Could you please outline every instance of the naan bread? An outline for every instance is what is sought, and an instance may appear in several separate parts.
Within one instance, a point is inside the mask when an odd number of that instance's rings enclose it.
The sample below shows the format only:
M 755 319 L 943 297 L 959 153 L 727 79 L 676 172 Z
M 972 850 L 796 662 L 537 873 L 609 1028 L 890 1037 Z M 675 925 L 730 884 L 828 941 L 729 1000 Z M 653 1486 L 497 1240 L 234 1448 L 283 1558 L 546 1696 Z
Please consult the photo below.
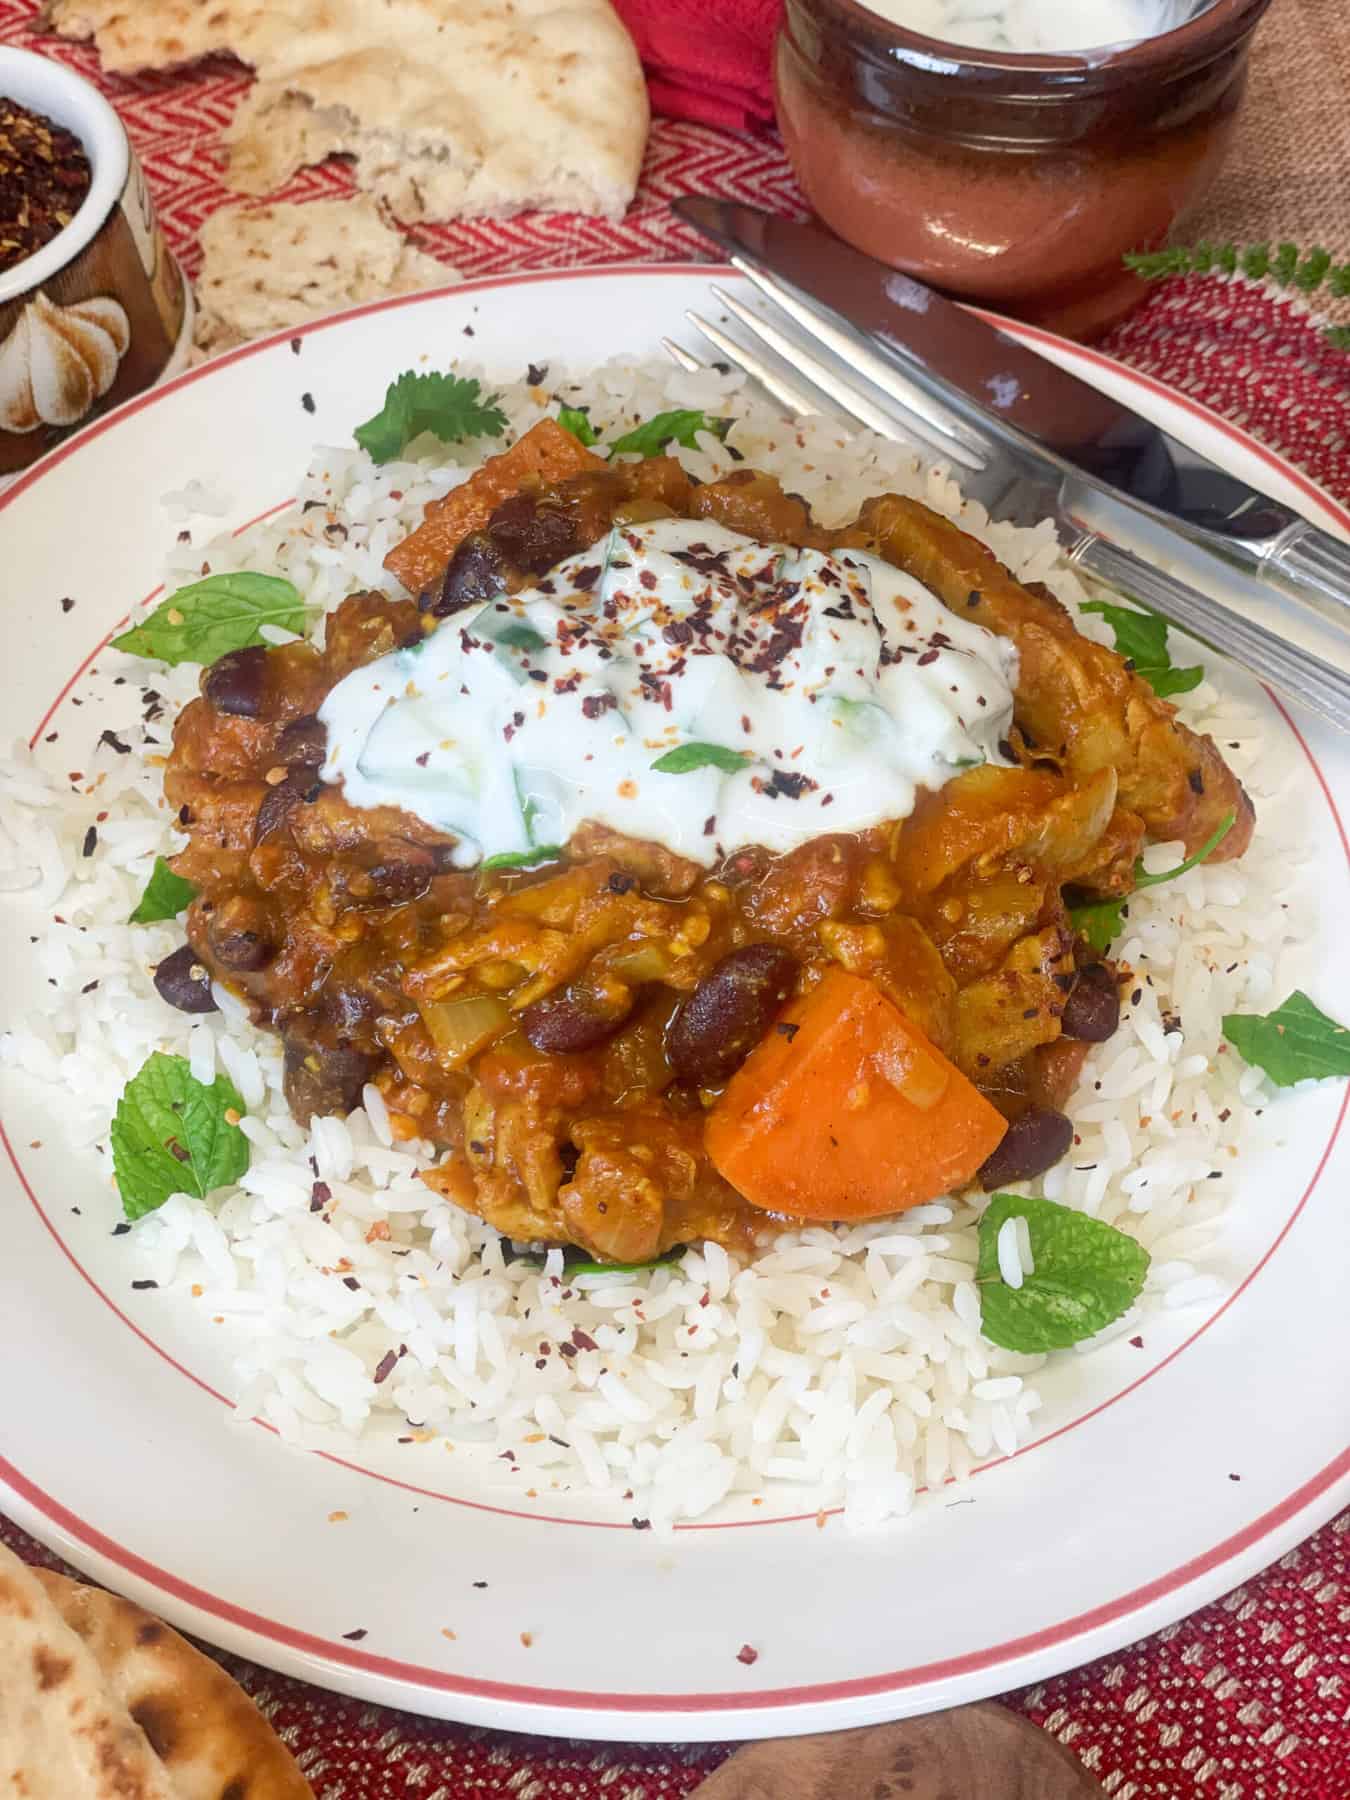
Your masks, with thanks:
M 221 1800 L 229 1794 L 249 1800 L 314 1800 L 313 1792 L 284 1745 L 243 1691 L 224 1670 L 155 1617 L 126 1599 L 46 1571 L 34 1572 L 54 1612 L 98 1668 L 108 1699 L 122 1708 L 149 1745 L 167 1779 L 173 1800 Z M 82 1789 L 69 1789 L 62 1800 L 85 1800 Z
M 300 167 L 337 152 L 354 157 L 359 181 L 405 219 L 502 214 L 532 207 L 620 215 L 635 191 L 649 119 L 645 82 L 633 43 L 607 0 L 294 0 L 268 5 L 239 0 L 52 0 L 48 20 L 66 36 L 95 36 L 107 69 L 122 71 L 165 66 L 228 50 L 255 68 L 259 78 L 228 130 L 230 184 L 245 193 L 271 193 Z
M 0 1794 L 31 1800 L 181 1800 L 166 1770 L 125 1705 L 109 1691 L 95 1655 L 55 1608 L 41 1577 L 0 1544 Z
M 230 1676 L 160 1621 L 129 1601 L 45 1570 L 32 1569 L 0 1544 L 0 1795 L 18 1800 L 251 1800 L 314 1800 L 313 1792 L 276 1734 Z
M 458 272 L 408 244 L 388 222 L 374 200 L 361 195 L 351 199 L 222 208 L 210 216 L 202 227 L 203 268 L 196 284 L 199 310 L 195 338 L 200 347 L 215 352 L 279 329 L 301 325 L 340 308 L 393 294 L 402 294 L 458 280 Z

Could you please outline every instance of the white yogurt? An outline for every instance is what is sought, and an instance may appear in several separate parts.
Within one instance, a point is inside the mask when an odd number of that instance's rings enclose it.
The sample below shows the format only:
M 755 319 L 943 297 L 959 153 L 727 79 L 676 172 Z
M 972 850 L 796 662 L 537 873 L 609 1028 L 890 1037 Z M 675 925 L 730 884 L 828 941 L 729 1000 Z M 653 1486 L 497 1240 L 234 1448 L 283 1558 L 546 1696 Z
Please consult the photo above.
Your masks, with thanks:
M 708 866 L 738 847 L 757 844 L 779 854 L 823 833 L 858 831 L 911 813 L 919 786 L 937 789 L 964 767 L 995 758 L 1011 719 L 1015 652 L 1009 643 L 954 615 L 918 582 L 872 555 L 766 546 L 708 522 L 673 519 L 616 528 L 601 544 L 562 563 L 533 589 L 450 617 L 418 647 L 395 652 L 350 674 L 331 691 L 319 713 L 329 738 L 323 775 L 359 807 L 395 805 L 459 839 L 458 866 L 503 854 L 523 861 L 565 842 L 582 822 L 595 821 Z M 709 747 L 717 759 L 679 773 L 652 766 L 675 750 L 695 762 Z
M 867 8 L 897 25 L 949 43 L 1006 53 L 1037 54 L 1065 53 L 1136 41 L 1174 29 L 1203 8 L 1208 0 L 863 0 Z

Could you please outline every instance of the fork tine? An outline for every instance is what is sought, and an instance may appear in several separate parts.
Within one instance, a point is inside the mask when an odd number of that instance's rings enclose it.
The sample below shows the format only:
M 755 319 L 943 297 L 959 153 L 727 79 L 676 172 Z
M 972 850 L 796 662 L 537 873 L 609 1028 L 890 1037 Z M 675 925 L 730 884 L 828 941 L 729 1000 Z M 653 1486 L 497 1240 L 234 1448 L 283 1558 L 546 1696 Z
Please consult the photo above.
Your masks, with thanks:
M 837 405 L 867 427 L 891 439 L 911 445 L 916 437 L 935 453 L 974 471 L 983 470 L 983 459 L 976 459 L 964 444 L 926 420 L 917 420 L 906 406 L 906 430 L 900 430 L 894 408 L 878 407 L 866 392 L 820 359 L 813 351 L 795 341 L 723 289 L 715 286 L 712 293 L 751 333 L 798 372 L 804 375 Z
M 978 460 L 977 467 L 987 466 L 983 446 L 956 415 L 898 370 L 894 364 L 845 327 L 841 327 L 770 274 L 744 258 L 734 257 L 732 263 L 764 296 L 796 322 L 812 338 L 912 414 L 967 449 Z
M 662 347 L 678 366 L 687 373 L 699 372 L 706 367 L 699 358 L 669 337 L 663 337 L 661 341 Z
M 774 369 L 711 323 L 692 311 L 687 311 L 685 316 L 727 360 L 740 367 L 790 413 L 803 415 L 818 414 L 821 410 L 818 398 Z

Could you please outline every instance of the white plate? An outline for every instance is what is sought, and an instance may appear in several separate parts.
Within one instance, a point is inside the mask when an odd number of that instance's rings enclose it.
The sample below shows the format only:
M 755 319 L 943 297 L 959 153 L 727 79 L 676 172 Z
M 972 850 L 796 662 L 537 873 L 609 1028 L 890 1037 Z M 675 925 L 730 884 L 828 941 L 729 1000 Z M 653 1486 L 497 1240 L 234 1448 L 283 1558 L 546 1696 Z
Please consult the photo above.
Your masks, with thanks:
M 979 1474 L 964 1495 L 925 1499 L 910 1519 L 869 1538 L 806 1517 L 694 1526 L 665 1543 L 594 1504 L 527 1503 L 431 1445 L 341 1461 L 287 1451 L 267 1432 L 228 1424 L 225 1346 L 194 1335 L 169 1295 L 130 1292 L 105 1175 L 60 1149 L 59 1124 L 19 1081 L 2 1095 L 9 1158 L 0 1178 L 0 1506 L 77 1565 L 203 1638 L 299 1676 L 404 1708 L 526 1730 L 633 1739 L 719 1738 L 835 1728 L 975 1698 L 1072 1666 L 1170 1622 L 1268 1563 L 1350 1500 L 1347 1406 L 1350 1139 L 1338 1139 L 1345 1091 L 1330 1087 L 1284 1099 L 1286 1147 L 1246 1163 L 1227 1247 L 1234 1291 L 1211 1315 L 1160 1314 L 1142 1352 L 1122 1340 L 1089 1358 L 1061 1358 L 1040 1442 Z M 63 752 L 97 735 L 92 708 L 72 711 L 80 674 L 130 605 L 154 587 L 168 527 L 157 496 L 195 477 L 231 495 L 234 525 L 284 501 L 316 437 L 341 442 L 399 369 L 468 352 L 494 367 L 652 351 L 707 294 L 709 271 L 671 267 L 516 279 L 383 303 L 227 356 L 129 404 L 56 452 L 0 500 L 9 635 L 0 702 L 11 729 L 60 732 Z M 1274 754 L 1303 769 L 1306 838 L 1325 897 L 1325 931 L 1310 953 L 1313 991 L 1329 1006 L 1350 991 L 1344 917 L 1350 856 L 1335 806 L 1350 802 L 1347 744 L 1271 709 Z M 1296 473 L 1191 403 L 1088 352 L 1059 345 L 1057 355 L 1226 464 L 1338 530 L 1350 519 Z M 0 920 L 9 1004 L 24 1006 L 28 923 L 9 905 Z

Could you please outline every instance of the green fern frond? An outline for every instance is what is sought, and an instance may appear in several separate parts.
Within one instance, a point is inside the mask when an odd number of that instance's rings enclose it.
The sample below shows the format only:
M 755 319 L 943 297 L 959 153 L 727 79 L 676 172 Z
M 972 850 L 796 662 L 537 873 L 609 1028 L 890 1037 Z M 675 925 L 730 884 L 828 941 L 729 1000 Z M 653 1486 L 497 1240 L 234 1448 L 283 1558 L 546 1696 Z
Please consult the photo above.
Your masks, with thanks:
M 1268 242 L 1241 246 L 1231 242 L 1222 244 L 1201 241 L 1192 246 L 1173 246 L 1154 252 L 1125 254 L 1125 266 L 1147 281 L 1185 274 L 1240 273 L 1254 280 L 1268 280 L 1306 294 L 1324 288 L 1332 298 L 1350 298 L 1350 260 L 1336 262 L 1329 251 L 1317 244 L 1305 252 L 1291 242 L 1282 242 L 1273 248 Z M 1330 326 L 1322 329 L 1323 340 L 1335 349 L 1350 349 L 1350 327 Z

